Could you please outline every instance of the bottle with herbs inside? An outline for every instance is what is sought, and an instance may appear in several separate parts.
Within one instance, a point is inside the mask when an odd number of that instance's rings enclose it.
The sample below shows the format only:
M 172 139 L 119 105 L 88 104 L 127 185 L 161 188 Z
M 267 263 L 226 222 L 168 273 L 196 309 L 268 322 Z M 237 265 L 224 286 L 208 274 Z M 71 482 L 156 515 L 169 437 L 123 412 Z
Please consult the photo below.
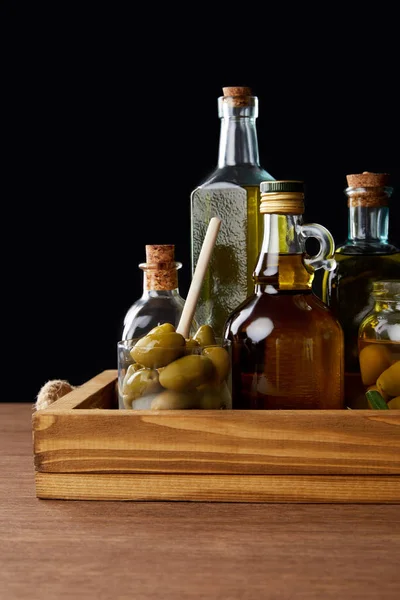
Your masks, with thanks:
M 142 337 L 155 327 L 165 323 L 169 323 L 176 327 L 179 322 L 183 309 L 185 301 L 180 294 L 178 283 L 178 270 L 182 267 L 182 263 L 175 261 L 175 245 L 146 245 L 146 262 L 138 264 L 143 271 L 143 295 L 135 301 L 129 309 L 124 318 L 123 330 L 120 340 L 128 340 Z M 190 331 L 194 334 L 198 328 L 196 321 L 193 319 Z
M 222 222 L 216 246 L 205 276 L 195 314 L 197 322 L 210 325 L 219 337 L 222 332 L 223 325 L 230 311 L 248 296 L 253 287 L 252 274 L 257 259 L 262 237 L 262 220 L 259 213 L 260 192 L 259 187 L 261 182 L 274 179 L 260 164 L 256 120 L 258 116 L 258 99 L 249 87 L 224 87 L 222 96 L 218 97 L 218 115 L 220 119 L 220 129 L 218 165 L 208 177 L 191 192 L 191 260 L 193 273 L 196 266 L 202 243 L 210 218 L 214 216 L 221 218 Z
M 400 249 L 388 239 L 389 227 L 389 201 L 392 195 L 393 189 L 389 184 L 389 175 L 385 173 L 362 172 L 364 173 L 347 175 L 348 187 L 344 190 L 348 200 L 348 238 L 345 243 L 336 248 L 335 257 L 337 265 L 333 271 L 324 273 L 322 299 L 330 308 L 341 324 L 344 331 L 345 347 L 345 372 L 349 374 L 360 374 L 358 351 L 358 332 L 361 322 L 374 306 L 374 299 L 372 293 L 373 283 L 378 280 L 400 278 Z
M 358 344 L 360 368 L 362 380 L 366 392 L 374 391 L 379 394 L 386 404 L 387 408 L 400 409 L 400 279 L 396 280 L 382 280 L 373 282 L 371 295 L 373 302 L 373 308 L 364 318 L 360 325 L 358 335 Z
M 254 292 L 230 314 L 225 324 L 224 335 L 232 344 L 232 409 L 343 409 L 343 330 L 330 310 L 312 291 L 314 272 L 319 268 L 334 269 L 334 240 L 326 228 L 317 224 L 303 224 L 304 200 L 304 186 L 302 181 L 268 181 L 260 184 L 261 200 L 260 211 L 264 221 L 264 237 L 254 272 Z M 306 240 L 311 237 L 316 238 L 321 246 L 316 256 L 309 256 L 305 249 Z

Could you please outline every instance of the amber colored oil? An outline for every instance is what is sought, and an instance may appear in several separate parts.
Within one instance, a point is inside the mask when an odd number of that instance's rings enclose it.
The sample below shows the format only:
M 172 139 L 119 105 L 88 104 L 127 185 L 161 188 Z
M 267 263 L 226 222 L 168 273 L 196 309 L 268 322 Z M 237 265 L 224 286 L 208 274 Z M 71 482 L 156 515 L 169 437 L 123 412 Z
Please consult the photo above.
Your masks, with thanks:
M 228 317 L 224 334 L 232 341 L 233 409 L 343 409 L 343 331 L 328 307 L 311 291 L 313 273 L 305 267 L 302 254 L 283 254 L 272 256 L 268 254 L 268 264 L 259 271 L 268 275 L 256 278 L 256 291 Z
M 392 254 L 357 255 L 355 254 L 335 253 L 337 264 L 335 271 L 325 273 L 323 281 L 322 299 L 330 308 L 340 323 L 344 332 L 345 348 L 345 371 L 349 373 L 360 373 L 358 354 L 358 332 L 361 322 L 374 305 L 374 300 L 371 294 L 373 282 L 377 280 L 396 279 L 400 278 L 400 252 Z

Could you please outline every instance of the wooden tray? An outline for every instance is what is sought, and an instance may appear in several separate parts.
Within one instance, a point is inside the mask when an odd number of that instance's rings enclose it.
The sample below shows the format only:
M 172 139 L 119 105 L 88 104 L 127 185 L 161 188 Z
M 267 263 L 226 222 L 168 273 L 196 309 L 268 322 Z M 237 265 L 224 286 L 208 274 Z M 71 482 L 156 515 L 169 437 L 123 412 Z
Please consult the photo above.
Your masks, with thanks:
M 117 370 L 106 370 L 58 400 L 49 407 L 33 413 L 33 437 L 37 498 L 89 500 L 268 502 L 356 503 L 400 503 L 400 412 L 364 410 L 312 411 L 211 411 L 206 410 L 152 411 L 126 411 L 117 409 Z

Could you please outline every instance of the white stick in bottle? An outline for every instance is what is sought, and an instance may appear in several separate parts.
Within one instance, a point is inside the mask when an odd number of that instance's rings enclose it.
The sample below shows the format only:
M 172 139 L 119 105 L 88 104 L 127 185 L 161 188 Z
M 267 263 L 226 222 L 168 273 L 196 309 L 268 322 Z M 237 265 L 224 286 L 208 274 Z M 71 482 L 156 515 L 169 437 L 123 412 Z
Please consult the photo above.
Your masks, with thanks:
M 184 306 L 179 323 L 175 330 L 186 338 L 189 338 L 190 325 L 193 318 L 200 293 L 203 281 L 215 244 L 221 223 L 221 219 L 217 217 L 211 217 L 196 266 L 191 283 Z

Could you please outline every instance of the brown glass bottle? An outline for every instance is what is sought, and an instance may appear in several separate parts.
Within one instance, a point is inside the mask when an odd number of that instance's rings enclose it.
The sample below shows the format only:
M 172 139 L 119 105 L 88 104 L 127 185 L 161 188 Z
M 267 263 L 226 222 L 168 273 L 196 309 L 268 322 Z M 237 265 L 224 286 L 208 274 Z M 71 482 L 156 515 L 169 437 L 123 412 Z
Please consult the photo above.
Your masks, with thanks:
M 224 336 L 232 341 L 232 409 L 343 409 L 344 365 L 343 330 L 329 309 L 312 291 L 313 272 L 319 268 L 334 269 L 334 241 L 328 230 L 317 224 L 302 224 L 302 216 L 304 209 L 304 182 L 294 181 L 268 181 L 260 184 L 261 199 L 260 211 L 264 219 L 264 238 L 253 276 L 255 286 L 254 293 L 235 309 L 225 322 Z M 310 258 L 305 251 L 305 242 L 308 237 L 316 237 L 320 243 L 320 250 L 316 256 Z

